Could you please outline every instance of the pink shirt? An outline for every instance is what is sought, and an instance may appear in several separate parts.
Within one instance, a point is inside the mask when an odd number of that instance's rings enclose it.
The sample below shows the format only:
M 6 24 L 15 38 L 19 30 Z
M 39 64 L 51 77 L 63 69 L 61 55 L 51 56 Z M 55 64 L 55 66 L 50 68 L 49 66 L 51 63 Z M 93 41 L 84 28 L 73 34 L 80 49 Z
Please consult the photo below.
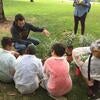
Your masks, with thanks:
M 72 82 L 71 78 L 69 74 L 69 64 L 64 57 L 52 57 L 48 58 L 45 62 L 44 67 L 45 74 L 46 73 L 49 77 L 47 85 L 47 88 L 50 93 L 55 96 L 60 96 L 65 94 L 71 90 L 72 86 Z

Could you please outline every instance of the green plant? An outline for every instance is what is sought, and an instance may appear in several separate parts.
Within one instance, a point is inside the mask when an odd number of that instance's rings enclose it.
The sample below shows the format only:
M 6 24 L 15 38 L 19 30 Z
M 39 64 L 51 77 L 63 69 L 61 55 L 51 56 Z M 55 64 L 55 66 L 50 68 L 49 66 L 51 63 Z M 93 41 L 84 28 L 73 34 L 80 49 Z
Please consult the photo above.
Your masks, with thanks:
M 81 37 L 80 35 L 79 37 L 80 42 L 79 40 L 79 46 L 85 47 L 86 46 L 90 46 L 91 44 L 95 39 L 91 34 L 87 34 L 83 36 Z
M 55 43 L 60 42 L 56 40 L 58 39 L 54 38 L 56 39 L 53 39 L 49 37 L 48 40 L 49 41 L 44 41 L 44 42 L 40 44 L 42 45 L 39 45 L 37 49 L 38 51 L 37 55 L 38 54 L 37 56 L 41 57 L 39 58 L 44 58 L 50 56 L 51 48 L 51 46 Z
M 63 37 L 61 41 L 68 47 L 73 47 L 73 43 L 74 43 L 75 36 L 73 35 L 69 32 L 64 32 L 62 35 Z

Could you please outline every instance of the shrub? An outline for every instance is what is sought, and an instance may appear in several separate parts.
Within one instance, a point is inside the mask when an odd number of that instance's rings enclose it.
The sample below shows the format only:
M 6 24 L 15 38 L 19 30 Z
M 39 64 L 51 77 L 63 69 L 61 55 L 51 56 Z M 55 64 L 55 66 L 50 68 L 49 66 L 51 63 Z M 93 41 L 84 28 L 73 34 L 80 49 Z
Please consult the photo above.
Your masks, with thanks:
M 79 41 L 79 46 L 85 47 L 86 46 L 90 46 L 93 41 L 95 41 L 95 39 L 91 34 L 88 34 L 84 35 L 81 41 Z M 80 37 L 79 35 L 79 39 L 81 39 Z
M 43 42 L 38 46 L 37 47 L 37 53 L 38 55 L 37 56 L 41 57 L 39 58 L 44 58 L 50 56 L 50 51 L 51 53 L 50 49 L 51 51 L 51 47 L 53 44 L 58 42 L 56 38 L 54 39 L 53 39 L 49 37 L 48 40 L 49 41 L 45 41 Z

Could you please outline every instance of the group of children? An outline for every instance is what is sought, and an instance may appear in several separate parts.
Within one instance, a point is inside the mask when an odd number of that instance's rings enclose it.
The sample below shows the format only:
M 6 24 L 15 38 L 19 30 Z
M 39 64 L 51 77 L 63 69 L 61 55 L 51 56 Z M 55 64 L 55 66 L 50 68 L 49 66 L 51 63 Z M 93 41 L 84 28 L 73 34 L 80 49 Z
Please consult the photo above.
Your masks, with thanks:
M 39 86 L 40 85 L 48 91 L 50 95 L 59 97 L 62 96 L 70 91 L 72 87 L 72 82 L 71 78 L 69 74 L 69 70 L 70 70 L 69 64 L 65 58 L 64 56 L 65 52 L 65 47 L 60 43 L 56 43 L 52 46 L 51 51 L 51 57 L 46 60 L 43 66 L 41 59 L 40 59 L 35 56 L 36 52 L 35 45 L 33 44 L 28 45 L 28 46 L 25 50 L 25 54 L 21 55 L 18 55 L 20 54 L 11 50 L 13 43 L 11 38 L 7 37 L 3 37 L 3 38 L 1 41 L 2 48 L 0 48 L 0 80 L 4 82 L 10 82 L 14 80 L 15 84 L 15 86 L 21 94 L 26 94 L 34 92 Z M 16 55 L 18 56 L 15 56 Z
M 36 46 L 33 44 L 29 44 L 25 50 L 25 53 L 22 55 L 15 51 L 12 51 L 13 42 L 11 38 L 7 37 L 3 37 L 1 41 L 2 48 L 0 48 L 0 80 L 4 82 L 10 82 L 14 81 L 15 82 L 15 86 L 21 94 L 26 94 L 34 92 L 37 89 L 41 86 L 48 91 L 49 94 L 54 97 L 61 97 L 69 92 L 72 88 L 72 80 L 69 72 L 70 70 L 70 66 L 65 56 L 66 51 L 66 47 L 63 44 L 59 43 L 55 43 L 51 48 L 51 56 L 48 58 L 46 60 L 43 65 L 42 60 L 37 57 L 36 56 Z M 98 83 L 98 89 L 100 89 L 99 85 L 100 83 L 100 39 L 92 43 L 90 47 L 85 47 L 75 48 L 72 53 L 73 59 L 79 68 L 82 73 L 82 74 L 86 81 L 89 88 L 89 96 L 95 97 L 95 93 L 94 90 L 95 82 Z M 85 61 L 86 62 L 82 61 L 81 56 L 85 54 L 87 54 L 92 55 Z M 90 67 L 90 70 L 87 68 Z

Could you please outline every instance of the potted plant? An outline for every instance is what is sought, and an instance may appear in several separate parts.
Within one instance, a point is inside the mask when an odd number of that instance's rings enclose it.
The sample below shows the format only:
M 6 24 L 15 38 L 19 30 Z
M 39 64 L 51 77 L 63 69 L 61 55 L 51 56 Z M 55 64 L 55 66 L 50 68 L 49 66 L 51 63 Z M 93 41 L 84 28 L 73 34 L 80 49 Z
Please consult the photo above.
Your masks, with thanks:
M 70 64 L 73 59 L 72 58 L 72 57 L 73 43 L 75 38 L 71 33 L 65 32 L 64 31 L 63 36 L 64 36 L 63 41 L 66 46 L 66 52 L 67 60 Z
M 66 41 L 66 50 L 67 60 L 70 64 L 73 59 L 72 56 L 73 44 L 73 39 L 74 39 L 72 35 L 68 35 Z

